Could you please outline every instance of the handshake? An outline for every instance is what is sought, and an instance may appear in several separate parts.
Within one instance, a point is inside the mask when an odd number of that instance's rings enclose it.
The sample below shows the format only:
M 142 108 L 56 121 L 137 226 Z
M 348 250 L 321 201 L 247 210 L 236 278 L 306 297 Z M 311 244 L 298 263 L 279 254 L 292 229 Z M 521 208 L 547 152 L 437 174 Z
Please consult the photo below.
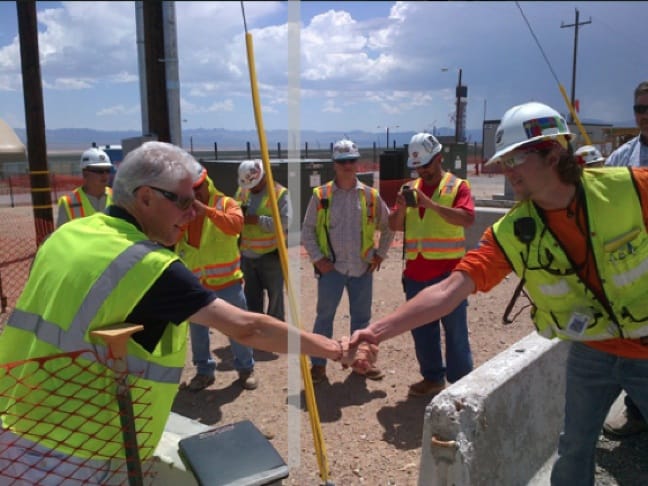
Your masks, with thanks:
M 340 362 L 345 369 L 351 367 L 354 372 L 363 375 L 372 368 L 377 359 L 378 349 L 377 345 L 366 342 L 357 343 L 357 338 L 355 344 L 351 344 L 350 338 L 345 336 L 338 340 L 341 352 L 340 356 L 336 361 Z

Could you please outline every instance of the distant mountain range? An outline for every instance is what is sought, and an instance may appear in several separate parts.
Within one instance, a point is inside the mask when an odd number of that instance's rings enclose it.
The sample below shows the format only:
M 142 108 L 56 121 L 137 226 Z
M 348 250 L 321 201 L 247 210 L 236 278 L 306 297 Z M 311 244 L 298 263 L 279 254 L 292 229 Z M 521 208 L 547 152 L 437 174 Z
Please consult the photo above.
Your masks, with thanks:
M 125 139 L 142 136 L 141 132 L 133 131 L 107 131 L 87 129 L 65 128 L 61 129 L 46 129 L 47 150 L 82 150 L 90 146 L 94 142 L 99 146 L 118 145 Z M 258 150 L 259 144 L 257 130 L 230 130 L 222 128 L 206 129 L 183 130 L 183 147 L 188 148 L 192 147 L 196 150 L 212 150 L 216 142 L 219 151 L 236 150 L 246 150 L 248 141 L 253 150 Z M 374 142 L 378 148 L 384 148 L 387 141 L 385 131 L 375 132 L 356 131 L 344 132 L 303 130 L 300 135 L 300 147 L 303 151 L 307 142 L 310 150 L 324 149 L 345 136 L 355 142 L 360 147 L 372 147 Z M 275 150 L 279 142 L 283 151 L 288 148 L 289 136 L 288 130 L 266 130 L 266 140 L 269 150 Z M 390 132 L 389 137 L 390 148 L 395 143 L 397 148 L 407 144 L 415 132 Z M 482 129 L 477 130 L 467 130 L 466 134 L 468 141 L 481 143 Z M 442 127 L 434 131 L 437 136 L 452 136 L 455 129 Z M 16 134 L 26 144 L 26 129 L 15 129 Z
M 82 150 L 90 146 L 94 142 L 99 146 L 121 144 L 121 140 L 141 136 L 141 132 L 133 131 L 108 131 L 72 128 L 46 129 L 47 150 Z M 183 130 L 183 147 L 198 150 L 212 150 L 216 142 L 219 151 L 236 150 L 246 150 L 248 141 L 252 150 L 258 150 L 258 136 L 256 130 L 230 130 L 222 128 Z M 348 132 L 303 130 L 300 135 L 300 147 L 303 151 L 307 142 L 310 150 L 324 149 L 345 136 L 355 142 L 360 148 L 371 147 L 375 144 L 379 148 L 385 148 L 387 141 L 386 131 L 376 132 L 369 132 L 357 130 Z M 280 142 L 282 150 L 288 149 L 289 135 L 288 130 L 266 130 L 266 141 L 270 151 L 275 150 Z M 401 132 L 389 132 L 389 147 L 400 147 L 410 142 L 414 131 L 405 131 Z M 466 129 L 467 143 L 482 143 L 482 129 Z M 454 128 L 440 127 L 435 130 L 434 134 L 440 137 L 446 137 L 454 135 Z M 16 134 L 26 144 L 26 129 L 15 129 Z M 623 127 L 635 127 L 635 121 L 613 123 L 613 125 Z M 582 120 L 583 124 L 607 125 L 608 123 L 598 120 Z

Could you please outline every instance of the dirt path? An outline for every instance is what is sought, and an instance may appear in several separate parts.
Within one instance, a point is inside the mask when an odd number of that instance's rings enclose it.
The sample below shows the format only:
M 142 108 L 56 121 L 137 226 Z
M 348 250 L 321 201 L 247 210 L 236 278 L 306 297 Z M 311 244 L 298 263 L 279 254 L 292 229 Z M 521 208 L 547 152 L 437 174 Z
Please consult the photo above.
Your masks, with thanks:
M 407 399 L 407 389 L 410 384 L 420 379 L 411 336 L 407 333 L 382 344 L 378 362 L 387 375 L 381 382 L 371 382 L 331 364 L 328 368 L 329 383 L 324 382 L 315 387 L 316 396 L 331 478 L 338 485 L 413 485 L 417 482 L 424 410 L 429 399 Z M 242 390 L 235 381 L 237 376 L 231 365 L 231 356 L 227 340 L 219 333 L 212 333 L 212 348 L 219 361 L 216 383 L 201 393 L 179 392 L 173 410 L 209 425 L 225 424 L 248 418 L 270 437 L 280 454 L 292 465 L 290 477 L 284 484 L 317 485 L 320 481 L 308 416 L 303 407 L 297 415 L 300 420 L 301 441 L 298 448 L 288 444 L 288 364 L 286 356 L 256 352 L 259 388 L 251 392 Z M 517 278 L 511 277 L 489 294 L 470 296 L 468 309 L 471 343 L 476 367 L 533 330 L 526 312 L 513 324 L 505 326 L 501 323 L 502 312 L 517 282 Z M 375 275 L 373 317 L 388 313 L 404 301 L 400 280 L 402 266 L 399 247 L 394 247 L 380 271 Z M 301 273 L 298 301 L 301 305 L 302 327 L 311 330 L 316 302 L 315 280 L 308 259 L 295 248 L 291 250 L 291 260 L 299 257 Z M 348 303 L 345 296 L 338 310 L 334 325 L 334 335 L 340 336 L 349 332 Z M 188 380 L 194 375 L 194 370 L 189 359 L 182 379 Z M 299 396 L 303 405 L 301 387 Z

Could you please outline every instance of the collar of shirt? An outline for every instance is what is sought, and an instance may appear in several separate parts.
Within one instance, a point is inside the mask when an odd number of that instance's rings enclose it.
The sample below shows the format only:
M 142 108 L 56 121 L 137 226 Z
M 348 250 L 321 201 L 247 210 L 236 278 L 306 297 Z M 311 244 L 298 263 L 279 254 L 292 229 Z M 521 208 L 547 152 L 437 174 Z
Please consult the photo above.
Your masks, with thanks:
M 140 232 L 142 229 L 137 221 L 128 211 L 121 207 L 114 205 L 109 205 L 104 211 L 107 215 L 125 220 L 130 223 L 134 225 Z
M 355 186 L 349 189 L 344 189 L 338 186 L 337 182 L 334 179 L 333 184 L 332 191 L 335 192 L 339 190 L 342 191 L 357 190 L 361 188 L 362 188 L 362 184 L 358 178 L 356 176 L 355 185 Z

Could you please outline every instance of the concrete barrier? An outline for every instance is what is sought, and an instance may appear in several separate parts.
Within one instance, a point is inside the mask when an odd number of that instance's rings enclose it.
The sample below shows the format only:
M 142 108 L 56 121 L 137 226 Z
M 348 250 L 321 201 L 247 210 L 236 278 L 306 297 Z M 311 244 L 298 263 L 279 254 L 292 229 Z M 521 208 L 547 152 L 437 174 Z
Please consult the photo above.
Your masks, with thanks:
M 468 250 L 476 248 L 485 229 L 490 226 L 501 217 L 508 212 L 509 208 L 497 207 L 475 207 L 475 220 L 473 224 L 465 230 L 466 240 L 466 249 Z
M 550 341 L 533 333 L 519 341 L 434 397 L 425 412 L 419 480 L 419 486 L 451 486 L 548 484 L 545 478 L 539 481 L 537 471 L 548 471 L 546 465 L 555 452 L 563 418 L 565 365 L 568 343 L 555 340 Z

